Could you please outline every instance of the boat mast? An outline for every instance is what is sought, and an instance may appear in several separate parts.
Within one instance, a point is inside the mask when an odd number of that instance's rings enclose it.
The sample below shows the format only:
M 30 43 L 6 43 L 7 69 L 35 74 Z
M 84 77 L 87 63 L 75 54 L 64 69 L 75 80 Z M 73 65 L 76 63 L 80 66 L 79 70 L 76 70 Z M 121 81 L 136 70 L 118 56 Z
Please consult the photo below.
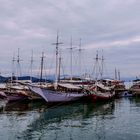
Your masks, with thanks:
M 18 78 L 21 74 L 20 63 L 21 60 L 19 54 L 19 47 L 18 49 L 17 62 L 17 80 L 18 82 Z
M 60 81 L 61 68 L 61 62 L 62 58 L 61 57 L 61 53 L 59 56 L 59 63 L 58 76 L 58 81 Z
M 103 55 L 103 51 L 102 49 L 102 53 L 101 64 L 101 80 L 103 78 L 104 66 L 104 59 Z
M 42 52 L 41 62 L 41 66 L 40 77 L 40 84 L 42 81 L 43 69 L 44 57 L 44 52 Z
M 80 37 L 79 47 L 78 52 L 79 50 L 79 71 L 81 77 L 81 50 L 82 52 L 81 45 L 81 39 Z
M 59 36 L 57 31 L 57 34 L 56 43 L 54 43 L 52 44 L 56 46 L 56 64 L 55 77 L 55 89 L 57 89 L 58 79 L 58 67 L 59 61 L 58 63 L 59 50 L 59 45 L 64 43 L 60 42 L 59 41 Z
M 67 49 L 70 49 L 70 70 L 71 74 L 70 79 L 71 81 L 73 76 L 73 71 L 72 67 L 73 63 L 73 49 L 76 47 L 73 47 L 73 41 L 71 36 L 70 44 L 70 48 Z
M 71 78 L 70 78 L 72 81 L 72 53 L 73 49 L 72 44 L 73 46 L 72 42 L 72 38 L 71 36 L 70 47 L 70 66 Z
M 14 67 L 15 69 L 15 63 L 16 59 L 15 61 L 15 55 L 13 55 L 12 64 L 12 72 L 11 79 L 11 83 L 14 79 L 15 73 Z
M 73 49 L 72 45 L 73 47 L 72 36 L 71 38 L 70 47 L 71 59 L 71 81 L 72 79 L 73 72 L 72 69 L 72 57 Z
M 118 70 L 118 80 L 120 80 L 120 70 Z
M 98 76 L 100 73 L 99 59 L 98 54 L 98 50 L 96 54 L 96 55 L 94 68 L 93 73 L 94 75 L 95 73 L 95 79 L 97 82 Z
M 30 79 L 32 83 L 32 73 L 33 61 L 33 51 L 32 49 L 31 61 L 31 70 Z
M 115 80 L 117 80 L 117 71 L 115 67 Z

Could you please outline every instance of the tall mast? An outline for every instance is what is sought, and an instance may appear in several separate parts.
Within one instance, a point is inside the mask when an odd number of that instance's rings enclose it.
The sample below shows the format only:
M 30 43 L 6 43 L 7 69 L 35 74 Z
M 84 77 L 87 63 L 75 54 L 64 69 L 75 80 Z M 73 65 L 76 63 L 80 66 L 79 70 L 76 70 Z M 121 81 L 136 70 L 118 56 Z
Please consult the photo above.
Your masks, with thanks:
M 60 81 L 60 76 L 61 72 L 60 68 L 61 70 L 61 61 L 62 59 L 60 54 L 59 56 L 59 63 L 58 76 L 58 81 Z
M 102 53 L 101 64 L 101 78 L 103 78 L 104 66 L 104 59 L 103 55 L 103 51 L 102 49 Z
M 71 39 L 70 47 L 71 53 L 71 81 L 72 79 L 72 73 L 73 75 L 72 68 L 72 57 L 73 49 L 72 45 L 73 47 L 72 36 Z
M 73 74 L 72 69 L 72 59 L 73 47 L 72 48 L 73 45 L 72 38 L 71 36 L 70 46 L 69 50 L 70 48 L 70 68 L 71 78 L 70 78 L 72 81 L 72 72 Z
M 117 80 L 117 71 L 115 67 L 115 80 Z
M 40 77 L 40 82 L 42 82 L 43 69 L 44 56 L 44 52 L 42 52 L 41 62 L 41 66 Z
M 99 79 L 98 78 L 99 73 L 100 75 L 100 68 L 99 63 L 98 50 L 96 54 L 96 55 L 94 68 L 93 72 L 95 75 L 95 80 Z
M 21 75 L 20 62 L 21 61 L 19 53 L 19 47 L 18 49 L 17 62 L 17 79 L 18 81 L 18 77 Z
M 96 58 L 96 63 L 97 67 L 95 72 L 96 74 L 95 73 L 96 77 L 96 81 L 98 77 L 98 59 L 99 61 L 98 54 L 98 50 L 97 52 L 96 56 L 95 60 Z
M 76 47 L 73 47 L 73 41 L 71 36 L 70 44 L 70 48 L 67 49 L 70 49 L 70 70 L 71 74 L 70 78 L 72 81 L 73 73 L 73 68 L 72 70 L 73 60 L 72 62 L 73 58 L 73 49 Z
M 118 70 L 118 80 L 120 80 L 120 70 Z
M 33 61 L 33 51 L 32 49 L 31 61 L 31 70 L 30 79 L 32 83 L 32 73 Z
M 57 34 L 56 43 L 53 43 L 53 45 L 56 45 L 56 64 L 55 77 L 55 89 L 57 89 L 58 79 L 58 59 L 59 53 L 58 55 L 59 51 L 59 45 L 64 43 L 60 42 L 59 41 L 59 36 L 57 31 Z
M 13 79 L 15 75 L 15 69 L 14 71 L 15 66 L 15 62 L 16 60 L 15 59 L 15 55 L 13 55 L 12 64 L 12 69 L 11 82 L 15 79 Z
M 81 45 L 81 39 L 80 37 L 79 47 L 78 52 L 79 50 L 79 67 L 80 77 L 81 75 L 81 50 L 82 52 Z

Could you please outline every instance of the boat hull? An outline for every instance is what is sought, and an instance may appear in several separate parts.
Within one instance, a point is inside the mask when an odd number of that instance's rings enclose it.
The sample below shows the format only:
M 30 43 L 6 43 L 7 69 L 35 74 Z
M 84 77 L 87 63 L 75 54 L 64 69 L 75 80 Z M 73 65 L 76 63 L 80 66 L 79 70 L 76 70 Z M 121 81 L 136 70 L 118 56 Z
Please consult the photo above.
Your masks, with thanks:
M 82 99 L 83 98 L 86 96 L 88 95 L 85 95 L 87 94 L 74 92 L 70 93 L 72 92 L 67 93 L 54 91 L 41 88 L 35 87 L 31 87 L 31 86 L 29 87 L 31 91 L 41 96 L 46 100 L 46 102 L 50 103 L 65 102 L 70 102 Z
M 95 94 L 89 94 L 88 97 L 90 100 L 94 102 L 99 101 L 107 101 L 113 99 L 114 95 L 112 94 L 108 94 L 104 93 L 100 94 L 99 92 L 99 94 L 97 93 Z
M 1 91 L 0 92 L 0 99 L 6 99 L 7 97 L 5 93 Z
M 23 94 L 18 93 L 14 92 L 16 93 L 12 92 L 5 92 L 6 98 L 9 102 L 23 100 L 28 100 L 28 96 Z

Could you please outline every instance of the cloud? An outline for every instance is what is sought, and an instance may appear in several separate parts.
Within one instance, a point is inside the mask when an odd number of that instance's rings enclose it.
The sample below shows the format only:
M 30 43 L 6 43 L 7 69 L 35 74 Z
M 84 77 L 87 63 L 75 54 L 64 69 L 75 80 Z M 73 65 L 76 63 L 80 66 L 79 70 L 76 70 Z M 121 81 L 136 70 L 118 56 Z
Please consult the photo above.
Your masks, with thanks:
M 97 0 L 99 1 L 93 0 L 66 0 L 68 1 L 60 0 L 62 1 L 55 0 L 51 1 L 45 0 L 13 0 L 15 1 L 7 0 L 0 0 L 0 50 L 1 48 L 0 57 L 4 62 L 0 62 L 1 67 L 6 68 L 10 71 L 11 67 L 9 66 L 13 53 L 17 53 L 18 47 L 22 51 L 21 56 L 25 63 L 28 63 L 28 59 L 30 59 L 31 50 L 35 50 L 34 51 L 36 58 L 40 55 L 42 51 L 46 51 L 48 55 L 48 63 L 51 63 L 54 56 L 54 52 L 55 46 L 52 46 L 52 43 L 56 41 L 56 33 L 59 28 L 60 40 L 65 44 L 61 47 L 64 51 L 69 45 L 71 35 L 73 38 L 73 44 L 78 47 L 79 43 L 79 38 L 82 38 L 82 48 L 85 48 L 84 53 L 86 57 L 85 63 L 86 67 L 85 69 L 89 69 L 91 72 L 93 59 L 96 53 L 96 49 L 104 49 L 105 54 L 110 62 L 110 73 L 114 71 L 114 65 L 117 65 L 129 75 L 132 71 L 134 71 L 133 75 L 137 75 L 139 72 L 134 69 L 140 69 L 138 63 L 139 55 L 138 51 L 139 51 L 138 47 L 140 44 L 140 28 L 139 24 L 140 20 L 139 15 L 140 1 L 136 0 L 129 0 L 125 1 L 119 0 Z M 69 52 L 63 51 L 66 54 L 62 57 L 67 57 L 69 56 Z M 132 63 L 126 63 L 127 59 Z M 66 61 L 65 63 L 68 70 L 68 65 Z M 78 68 L 73 71 L 76 71 L 78 74 Z M 38 65 L 40 60 L 35 64 Z M 131 64 L 135 62 L 135 66 Z M 27 64 L 24 65 L 27 67 Z M 63 60 L 67 60 L 66 58 Z
M 109 49 L 115 47 L 125 47 L 123 46 L 127 47 L 131 47 L 129 46 L 132 45 L 136 43 L 140 43 L 140 36 L 136 36 L 134 37 L 121 40 L 113 40 L 104 42 L 104 40 L 102 43 L 102 39 L 100 42 L 95 42 L 97 43 L 90 44 L 84 47 L 87 49 Z

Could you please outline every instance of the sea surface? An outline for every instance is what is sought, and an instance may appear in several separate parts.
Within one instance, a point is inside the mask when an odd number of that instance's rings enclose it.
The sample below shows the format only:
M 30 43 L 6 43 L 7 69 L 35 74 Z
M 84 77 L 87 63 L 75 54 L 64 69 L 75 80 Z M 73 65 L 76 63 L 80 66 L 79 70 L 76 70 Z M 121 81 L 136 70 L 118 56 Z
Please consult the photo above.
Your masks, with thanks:
M 42 101 L 40 102 L 20 102 L 8 103 L 4 101 L 0 101 L 0 140 L 60 140 L 140 140 L 140 98 L 122 98 L 120 99 L 115 99 L 114 101 L 103 103 L 80 103 L 82 102 L 68 104 L 66 105 L 62 104 L 53 106 L 49 105 Z

